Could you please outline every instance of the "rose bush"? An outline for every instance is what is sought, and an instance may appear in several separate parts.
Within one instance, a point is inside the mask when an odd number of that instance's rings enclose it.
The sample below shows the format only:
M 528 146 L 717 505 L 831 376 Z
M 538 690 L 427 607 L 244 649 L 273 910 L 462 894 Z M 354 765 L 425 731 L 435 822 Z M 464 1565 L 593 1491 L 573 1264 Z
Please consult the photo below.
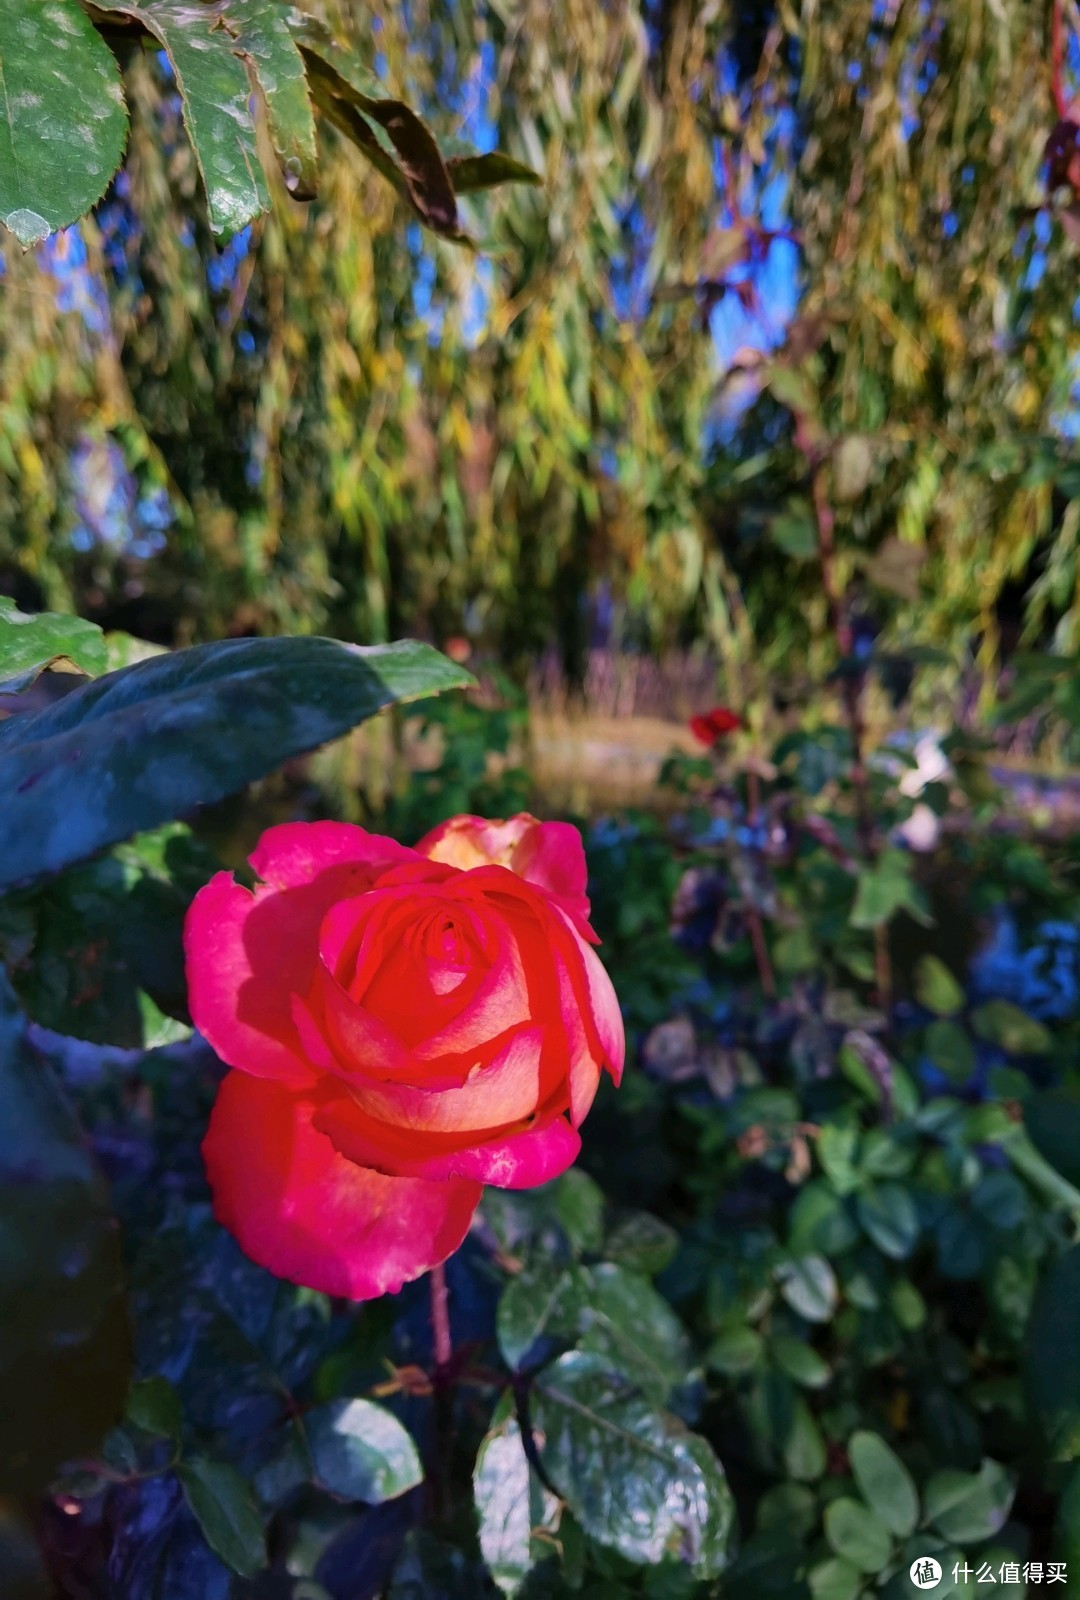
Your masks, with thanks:
M 579 1128 L 605 1069 L 618 1081 L 624 1054 L 623 1026 L 613 988 L 592 947 L 584 852 L 577 829 L 522 815 L 503 823 L 458 816 L 411 849 L 351 825 L 328 822 L 283 824 L 264 833 L 249 861 L 259 881 L 252 892 L 222 871 L 195 897 L 184 929 L 193 1021 L 231 1070 L 220 1087 L 203 1148 L 216 1214 L 252 1258 L 286 1279 L 358 1300 L 394 1291 L 448 1257 L 462 1243 L 484 1184 L 517 1188 L 544 1183 L 567 1169 L 580 1149 Z

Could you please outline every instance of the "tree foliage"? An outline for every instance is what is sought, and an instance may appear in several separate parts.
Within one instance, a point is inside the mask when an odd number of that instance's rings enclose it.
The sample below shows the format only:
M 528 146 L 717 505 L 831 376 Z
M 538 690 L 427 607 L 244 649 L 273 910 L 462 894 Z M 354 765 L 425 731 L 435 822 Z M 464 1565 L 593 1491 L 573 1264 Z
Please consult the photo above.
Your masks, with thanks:
M 406 626 L 526 653 L 555 636 L 572 659 L 585 642 L 582 589 L 611 595 L 626 639 L 660 645 L 705 627 L 745 698 L 762 693 L 761 668 L 819 666 L 834 648 L 828 600 L 854 580 L 864 608 L 901 640 L 915 631 L 993 669 L 1003 631 L 1069 646 L 1076 636 L 1076 476 L 1064 421 L 1075 376 L 1074 247 L 1045 188 L 1044 145 L 1056 122 L 1050 5 L 951 6 L 782 6 L 759 27 L 733 6 L 475 6 L 353 9 L 325 3 L 317 19 L 344 43 L 338 55 L 309 21 L 297 35 L 323 131 L 318 199 L 299 204 L 268 158 L 256 172 L 271 209 L 222 251 L 178 86 L 151 48 L 121 48 L 131 126 L 126 164 L 93 221 L 7 269 L 1 360 L 2 531 L 8 559 L 58 600 L 122 617 L 124 585 L 139 585 L 140 631 L 327 626 L 378 640 Z M 409 229 L 417 207 L 438 231 L 444 171 L 461 191 L 526 167 L 544 184 L 460 199 L 460 223 L 476 250 Z M 798 305 L 775 354 L 760 356 L 762 330 L 784 331 L 767 297 L 797 294 Z M 235 22 L 213 36 L 238 71 L 248 35 Z M 118 536 L 82 481 L 113 482 Z M 442 155 L 417 178 L 431 144 L 405 106 L 429 122 Z M 506 155 L 466 156 L 467 136 Z

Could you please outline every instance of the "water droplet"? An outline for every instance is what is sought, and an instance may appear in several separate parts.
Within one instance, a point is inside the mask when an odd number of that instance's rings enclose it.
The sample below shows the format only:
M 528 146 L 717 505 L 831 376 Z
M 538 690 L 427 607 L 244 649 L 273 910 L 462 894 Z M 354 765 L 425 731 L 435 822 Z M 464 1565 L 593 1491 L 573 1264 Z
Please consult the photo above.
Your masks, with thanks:
M 24 246 L 32 245 L 40 242 L 50 234 L 50 226 L 44 217 L 29 208 L 19 208 L 9 213 L 5 220 L 7 226 Z

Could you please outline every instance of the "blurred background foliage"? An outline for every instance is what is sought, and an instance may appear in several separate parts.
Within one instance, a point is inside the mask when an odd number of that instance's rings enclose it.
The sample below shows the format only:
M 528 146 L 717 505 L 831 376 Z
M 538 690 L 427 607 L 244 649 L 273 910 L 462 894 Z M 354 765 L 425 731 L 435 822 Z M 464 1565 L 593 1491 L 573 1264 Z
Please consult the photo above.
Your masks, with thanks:
M 832 659 L 829 595 L 849 588 L 893 638 L 940 643 L 993 679 L 1004 645 L 1077 643 L 1076 250 L 1047 191 L 1044 149 L 1055 120 L 1050 8 L 1019 0 L 775 5 L 514 0 L 373 6 L 324 2 L 324 16 L 386 86 L 425 114 L 446 150 L 499 147 L 542 174 L 543 189 L 509 188 L 461 203 L 475 250 L 428 235 L 356 150 L 323 123 L 321 196 L 302 206 L 278 183 L 270 213 L 223 247 L 213 241 L 167 65 L 147 47 L 128 54 L 124 80 L 133 121 L 127 160 L 94 216 L 27 255 L 5 250 L 0 358 L 0 554 L 5 588 L 170 643 L 245 631 L 328 630 L 359 638 L 458 636 L 515 667 L 553 641 L 573 675 L 591 639 L 655 651 L 707 634 L 742 701 Z M 822 583 L 819 517 L 830 512 L 833 569 Z

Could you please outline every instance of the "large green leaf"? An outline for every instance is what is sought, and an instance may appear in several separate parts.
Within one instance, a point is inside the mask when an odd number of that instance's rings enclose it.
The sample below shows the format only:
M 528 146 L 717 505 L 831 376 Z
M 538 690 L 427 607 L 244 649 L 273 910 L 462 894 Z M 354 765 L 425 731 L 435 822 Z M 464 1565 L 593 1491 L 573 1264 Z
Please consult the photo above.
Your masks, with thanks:
M 573 1351 L 542 1374 L 531 1394 L 531 1418 L 546 1473 L 589 1535 L 635 1562 L 654 1564 L 669 1556 L 682 1560 L 700 1577 L 713 1576 L 726 1565 L 734 1506 L 721 1467 L 705 1440 L 688 1432 L 677 1419 L 653 1407 L 625 1378 L 611 1372 L 602 1357 Z
M 211 1548 L 235 1571 L 245 1577 L 253 1577 L 266 1563 L 265 1539 L 261 1520 L 248 1485 L 236 1470 L 227 1464 L 198 1457 L 183 1462 L 177 1471 L 187 1500 Z
M 113 56 L 75 0 L 4 0 L 0 13 L 0 218 L 25 247 L 40 241 L 50 233 L 73 222 L 99 200 L 122 159 L 127 120 L 118 67 Z
M 231 640 L 153 658 L 80 687 L 56 705 L 34 715 L 11 717 L 0 728 L 0 890 L 61 868 L 118 841 L 236 791 L 291 757 L 332 739 L 393 702 L 413 699 L 470 682 L 468 675 L 427 646 L 412 641 L 366 649 L 320 638 Z
M 91 676 L 104 671 L 107 663 L 107 649 L 103 633 L 96 625 L 78 617 L 51 613 L 26 614 L 18 610 L 10 599 L 0 596 L 0 692 L 13 693 L 26 687 L 47 667 L 58 662 L 68 662 Z
M 32 1052 L 6 976 L 0 971 L 0 1234 L 0 1388 L 0 1494 L 40 1491 L 63 1460 L 96 1450 L 104 1433 L 121 1416 L 128 1382 L 128 1339 L 117 1237 L 110 1218 L 105 1188 L 51 1072 Z
M 222 21 L 220 6 L 208 7 L 177 0 L 93 0 L 97 11 L 128 18 L 142 25 L 165 50 L 180 89 L 185 125 L 204 181 L 211 227 L 222 238 L 236 233 L 267 208 L 270 199 L 257 147 L 255 124 L 250 107 L 251 85 L 239 43 Z M 258 34 L 264 46 L 268 35 Z
M 550 1540 L 544 1543 L 534 1537 L 537 1532 L 558 1527 L 560 1503 L 542 1484 L 526 1457 L 519 1424 L 508 1401 L 498 1407 L 492 1426 L 481 1445 L 474 1468 L 473 1485 L 481 1551 L 493 1578 L 506 1595 L 513 1595 L 520 1588 L 536 1560 L 553 1549 Z
M 422 1481 L 423 1471 L 413 1438 L 387 1409 L 363 1399 L 340 1399 L 317 1407 L 304 1417 L 304 1427 L 317 1478 L 324 1487 L 345 1499 L 377 1505 L 404 1493 Z

